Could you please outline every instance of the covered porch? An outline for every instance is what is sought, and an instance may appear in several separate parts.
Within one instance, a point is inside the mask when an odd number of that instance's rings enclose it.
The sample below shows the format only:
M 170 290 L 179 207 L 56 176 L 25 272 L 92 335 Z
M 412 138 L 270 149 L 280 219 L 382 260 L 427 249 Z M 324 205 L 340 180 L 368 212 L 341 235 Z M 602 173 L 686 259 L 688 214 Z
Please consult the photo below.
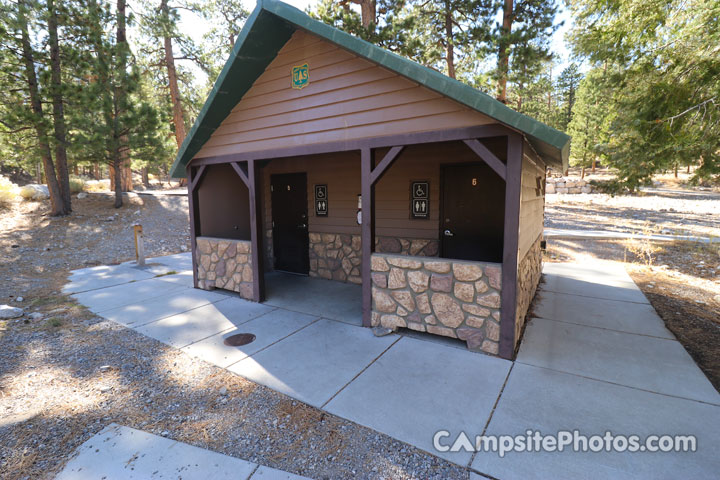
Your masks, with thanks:
M 219 288 L 238 292 L 242 298 L 303 311 L 308 309 L 333 310 L 338 320 L 396 329 L 403 328 L 464 340 L 471 349 L 510 358 L 515 350 L 519 220 L 523 152 L 531 148 L 522 136 L 505 127 L 496 124 L 445 130 L 193 159 L 187 169 L 191 218 L 194 286 L 207 289 Z M 447 211 L 446 166 L 474 166 L 478 173 L 465 180 L 486 195 L 482 199 L 466 206 L 481 217 L 462 219 L 467 223 L 486 222 L 481 230 L 461 242 L 462 221 L 451 227 L 441 215 Z M 411 187 L 421 179 L 426 186 L 425 215 L 414 216 Z M 327 288 L 308 288 L 307 278 L 280 273 L 284 271 L 328 279 Z M 318 212 L 317 186 L 324 187 L 325 209 Z

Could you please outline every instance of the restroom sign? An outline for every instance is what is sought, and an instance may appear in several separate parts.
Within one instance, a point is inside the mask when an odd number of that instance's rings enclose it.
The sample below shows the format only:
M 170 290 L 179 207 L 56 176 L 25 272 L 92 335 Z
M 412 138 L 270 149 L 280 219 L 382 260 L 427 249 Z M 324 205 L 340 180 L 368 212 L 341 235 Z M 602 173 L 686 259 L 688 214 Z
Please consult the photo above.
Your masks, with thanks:
M 411 217 L 417 219 L 425 219 L 429 218 L 429 182 L 411 182 Z
M 328 216 L 328 201 L 327 184 L 321 185 L 315 185 L 315 210 L 316 216 Z

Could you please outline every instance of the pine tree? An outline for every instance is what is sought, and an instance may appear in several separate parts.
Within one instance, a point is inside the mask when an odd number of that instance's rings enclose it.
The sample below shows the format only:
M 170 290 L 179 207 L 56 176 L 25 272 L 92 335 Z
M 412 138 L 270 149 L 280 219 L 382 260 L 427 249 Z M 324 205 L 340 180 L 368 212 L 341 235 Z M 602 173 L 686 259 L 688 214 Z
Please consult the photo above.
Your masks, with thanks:
M 47 114 L 44 107 L 47 103 L 46 92 L 51 89 L 46 85 L 42 85 L 43 64 L 52 63 L 43 56 L 43 50 L 35 48 L 34 41 L 42 41 L 43 36 L 39 29 L 43 28 L 42 9 L 40 5 L 22 0 L 15 5 L 2 4 L 2 24 L 0 32 L 5 52 L 2 75 L 7 83 L 12 86 L 11 90 L 2 92 L 4 106 L 2 124 L 5 129 L 5 135 L 13 135 L 23 132 L 33 131 L 33 150 L 42 162 L 46 182 L 50 196 L 51 216 L 70 214 L 70 202 L 64 199 L 62 185 L 66 183 L 67 169 L 59 171 L 53 160 L 53 141 L 54 119 Z M 42 64 L 37 60 L 41 56 Z
M 140 85 L 140 74 L 126 38 L 127 21 L 125 0 L 118 0 L 114 15 L 107 5 L 99 5 L 96 0 L 89 0 L 87 4 L 85 38 L 92 49 L 88 50 L 86 80 L 83 90 L 85 94 L 84 103 L 87 108 L 84 112 L 77 112 L 78 140 L 84 146 L 83 151 L 88 158 L 100 159 L 111 167 L 114 173 L 115 207 L 122 207 L 122 165 L 136 153 L 158 145 L 158 114 L 149 103 L 138 97 Z M 105 34 L 105 25 L 114 25 L 116 34 L 112 37 Z
M 595 67 L 608 69 L 608 96 L 602 99 L 604 108 L 618 112 L 609 127 L 611 135 L 607 147 L 608 160 L 617 170 L 620 181 L 631 190 L 649 182 L 654 173 L 680 165 L 701 164 L 695 172 L 695 181 L 713 178 L 720 181 L 720 57 L 717 46 L 720 42 L 720 3 L 697 0 L 650 0 L 640 3 L 635 0 L 625 0 L 601 4 L 587 0 L 575 0 L 570 4 L 576 21 L 571 36 L 576 53 L 583 56 Z
M 543 64 L 552 58 L 549 45 L 551 37 L 560 25 L 554 22 L 558 7 L 555 3 L 544 0 L 504 0 L 502 11 L 503 23 L 497 26 L 492 39 L 496 49 L 498 61 L 496 72 L 497 84 L 497 99 L 503 103 L 507 103 L 507 83 L 515 81 L 524 84 L 529 84 L 529 79 L 537 75 Z
M 606 72 L 600 68 L 591 70 L 579 84 L 572 110 L 572 118 L 568 125 L 568 133 L 572 138 L 572 146 L 570 154 L 570 164 L 583 168 L 583 176 L 586 168 L 591 167 L 594 173 L 596 163 L 599 157 L 607 151 L 607 143 L 609 139 L 609 126 L 612 122 L 614 117 L 612 110 L 608 108 L 607 99 L 609 95 Z
M 572 120 L 573 110 L 576 98 L 578 86 L 583 77 L 576 63 L 570 63 L 562 72 L 558 78 L 556 86 L 563 110 L 559 123 L 559 129 L 566 131 L 571 120 Z

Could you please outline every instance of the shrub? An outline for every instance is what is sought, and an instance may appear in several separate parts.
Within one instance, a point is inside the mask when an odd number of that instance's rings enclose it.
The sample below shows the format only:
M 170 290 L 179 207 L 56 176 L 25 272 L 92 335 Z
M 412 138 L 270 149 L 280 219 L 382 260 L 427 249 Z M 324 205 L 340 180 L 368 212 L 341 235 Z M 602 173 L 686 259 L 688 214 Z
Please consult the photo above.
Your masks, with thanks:
M 79 193 L 83 191 L 85 187 L 85 182 L 83 179 L 76 177 L 70 177 L 69 182 L 70 190 L 71 194 L 75 194 Z
M 108 178 L 103 180 L 90 180 L 86 181 L 84 187 L 85 191 L 90 192 L 102 192 L 110 190 L 110 182 Z
M 0 176 L 0 207 L 5 207 L 9 205 L 13 201 L 14 201 L 18 194 L 18 187 L 7 178 L 3 176 Z

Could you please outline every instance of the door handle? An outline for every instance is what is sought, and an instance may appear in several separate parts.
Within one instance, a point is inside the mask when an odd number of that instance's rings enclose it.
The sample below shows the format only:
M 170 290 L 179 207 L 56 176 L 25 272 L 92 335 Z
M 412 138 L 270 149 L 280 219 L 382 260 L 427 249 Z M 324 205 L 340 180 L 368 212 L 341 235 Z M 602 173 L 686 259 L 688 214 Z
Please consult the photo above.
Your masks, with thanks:
M 455 236 L 453 235 L 455 234 L 448 229 L 447 228 L 444 232 L 444 236 L 451 237 Z
M 298 224 L 297 228 L 307 228 L 307 224 L 304 223 L 299 225 Z

